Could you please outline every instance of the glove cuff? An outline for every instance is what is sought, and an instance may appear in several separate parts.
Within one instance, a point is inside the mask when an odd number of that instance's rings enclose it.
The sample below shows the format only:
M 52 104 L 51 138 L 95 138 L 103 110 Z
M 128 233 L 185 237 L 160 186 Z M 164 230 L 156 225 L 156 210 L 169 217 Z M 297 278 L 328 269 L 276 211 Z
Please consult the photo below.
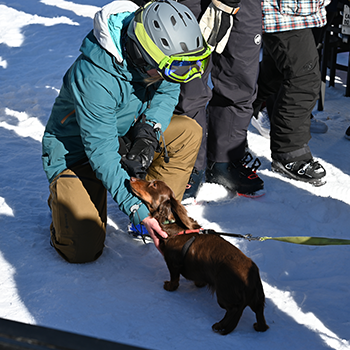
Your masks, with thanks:
M 218 0 L 212 0 L 212 2 L 216 8 L 217 8 L 222 11 L 231 15 L 233 15 L 237 13 L 240 8 L 241 7 L 231 7 L 225 4 Z

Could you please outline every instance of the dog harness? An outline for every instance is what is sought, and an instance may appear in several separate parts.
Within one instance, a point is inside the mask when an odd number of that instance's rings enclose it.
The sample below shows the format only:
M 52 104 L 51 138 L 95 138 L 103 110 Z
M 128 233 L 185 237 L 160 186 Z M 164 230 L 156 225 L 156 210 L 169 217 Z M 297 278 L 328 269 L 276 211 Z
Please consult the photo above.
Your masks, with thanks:
M 186 242 L 182 248 L 181 254 L 182 256 L 182 262 L 183 262 L 186 256 L 189 249 L 195 240 L 196 236 L 191 237 L 187 242 Z
M 196 236 L 193 236 L 187 241 L 186 242 L 182 248 L 181 252 L 182 258 L 182 264 L 187 254 L 189 249 L 195 240 L 196 238 Z M 200 233 L 202 229 L 198 229 L 194 230 L 185 230 L 178 233 L 177 235 L 187 234 L 194 233 Z

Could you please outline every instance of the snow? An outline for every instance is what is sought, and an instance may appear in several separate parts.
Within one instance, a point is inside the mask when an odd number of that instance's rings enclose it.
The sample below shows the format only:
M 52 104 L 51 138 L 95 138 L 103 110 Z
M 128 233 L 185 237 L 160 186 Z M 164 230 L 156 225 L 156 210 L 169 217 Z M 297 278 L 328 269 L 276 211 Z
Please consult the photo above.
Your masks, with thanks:
M 163 290 L 163 281 L 169 278 L 165 262 L 152 243 L 145 244 L 126 233 L 127 217 L 119 211 L 117 204 L 109 198 L 106 246 L 103 255 L 94 263 L 74 265 L 64 262 L 49 244 L 50 213 L 47 204 L 48 184 L 41 165 L 41 136 L 65 72 L 78 55 L 81 41 L 92 27 L 92 16 L 97 9 L 109 2 L 97 0 L 1 0 L 0 5 L 0 264 L 0 318 L 44 326 L 152 349 L 225 349 L 235 347 L 243 350 L 350 349 L 350 283 L 349 260 L 350 246 L 306 246 L 268 240 L 263 242 L 226 238 L 256 262 L 260 269 L 266 296 L 265 316 L 270 328 L 266 333 L 256 333 L 252 326 L 255 321 L 253 311 L 246 309 L 235 331 L 224 337 L 211 331 L 211 325 L 223 317 L 224 312 L 207 289 L 196 289 L 192 282 L 181 279 L 179 290 L 171 293 Z M 189 213 L 204 227 L 219 231 L 270 237 L 291 236 L 315 236 L 350 239 L 350 165 L 349 158 L 350 142 L 343 137 L 350 122 L 350 99 L 344 96 L 345 73 L 337 71 L 336 87 L 326 89 L 325 111 L 319 113 L 315 108 L 315 116 L 326 123 L 330 130 L 325 134 L 313 134 L 310 146 L 315 157 L 327 169 L 327 184 L 318 188 L 281 177 L 270 170 L 269 142 L 250 127 L 248 137 L 249 146 L 262 163 L 258 173 L 265 182 L 266 195 L 254 200 L 242 197 L 234 198 L 221 186 L 205 184 L 198 197 L 209 204 L 188 206 Z M 347 63 L 348 54 L 341 54 L 341 59 Z

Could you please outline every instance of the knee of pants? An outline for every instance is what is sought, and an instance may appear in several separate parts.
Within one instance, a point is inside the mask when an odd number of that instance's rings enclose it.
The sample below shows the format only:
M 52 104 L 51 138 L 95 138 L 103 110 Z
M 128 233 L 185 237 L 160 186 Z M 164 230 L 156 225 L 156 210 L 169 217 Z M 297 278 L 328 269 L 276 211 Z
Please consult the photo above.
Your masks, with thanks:
M 102 228 L 92 227 L 91 232 L 78 232 L 75 234 L 70 234 L 69 238 L 56 231 L 52 223 L 50 228 L 51 234 L 51 244 L 62 258 L 71 263 L 85 263 L 95 261 L 103 252 L 105 236 L 105 230 Z
M 50 185 L 50 189 L 49 206 L 52 214 L 51 239 L 52 244 L 58 253 L 66 260 L 73 263 L 81 263 L 94 261 L 102 254 L 106 232 L 107 212 L 107 197 L 106 190 L 97 178 L 89 165 L 82 165 L 71 169 L 67 169 L 57 176 Z
M 201 142 L 203 137 L 202 130 L 203 130 L 202 127 L 195 121 L 196 120 L 190 119 L 187 126 L 187 132 L 191 132 L 189 136 L 192 140 L 194 142 L 199 145 L 200 145 Z
M 184 144 L 190 143 L 193 145 L 197 145 L 199 146 L 202 140 L 202 128 L 195 120 L 190 118 L 185 115 L 174 115 L 171 121 L 173 125 L 172 124 L 172 129 L 176 129 L 181 136 Z
M 183 115 L 174 115 L 171 120 L 169 127 L 165 130 L 164 135 L 166 146 L 170 159 L 169 163 L 165 163 L 163 156 L 159 153 L 157 153 L 148 171 L 147 180 L 157 179 L 166 182 L 173 190 L 177 199 L 181 200 L 192 170 L 195 163 L 202 138 L 202 128 L 195 120 Z

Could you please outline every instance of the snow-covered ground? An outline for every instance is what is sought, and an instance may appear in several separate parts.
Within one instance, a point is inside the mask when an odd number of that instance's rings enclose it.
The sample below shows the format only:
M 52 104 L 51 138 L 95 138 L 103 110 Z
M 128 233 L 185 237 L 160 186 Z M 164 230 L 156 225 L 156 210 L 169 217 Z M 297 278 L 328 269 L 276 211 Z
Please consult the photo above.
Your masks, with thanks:
M 271 329 L 261 334 L 253 330 L 254 314 L 250 309 L 246 309 L 236 330 L 227 336 L 221 336 L 211 331 L 211 325 L 225 314 L 207 289 L 198 289 L 190 282 L 182 279 L 179 289 L 171 294 L 162 289 L 163 281 L 168 278 L 168 272 L 162 257 L 151 243 L 144 244 L 126 234 L 127 218 L 110 198 L 106 246 L 103 254 L 95 263 L 72 265 L 62 260 L 49 244 L 50 213 L 47 206 L 48 184 L 41 165 L 41 138 L 50 110 L 60 88 L 63 74 L 78 55 L 81 41 L 92 27 L 92 18 L 97 9 L 109 2 L 98 0 L 0 0 L 0 318 L 45 326 L 153 349 L 228 349 L 293 350 L 350 349 L 350 246 L 303 246 L 269 240 L 263 242 L 228 239 L 259 265 L 267 299 L 265 315 Z M 257 236 L 316 236 L 350 239 L 350 142 L 344 138 L 344 132 L 350 124 L 350 99 L 343 96 L 345 75 L 338 71 L 336 88 L 327 88 L 324 112 L 315 112 L 315 116 L 326 123 L 330 130 L 325 134 L 314 134 L 310 144 L 313 154 L 327 169 L 327 185 L 317 188 L 283 178 L 270 170 L 269 141 L 258 134 L 252 127 L 249 131 L 249 146 L 262 162 L 259 174 L 265 182 L 266 196 L 255 200 L 242 197 L 232 199 L 222 187 L 204 184 L 199 196 L 209 204 L 188 207 L 189 213 L 205 228 Z M 347 53 L 341 58 L 347 61 Z

